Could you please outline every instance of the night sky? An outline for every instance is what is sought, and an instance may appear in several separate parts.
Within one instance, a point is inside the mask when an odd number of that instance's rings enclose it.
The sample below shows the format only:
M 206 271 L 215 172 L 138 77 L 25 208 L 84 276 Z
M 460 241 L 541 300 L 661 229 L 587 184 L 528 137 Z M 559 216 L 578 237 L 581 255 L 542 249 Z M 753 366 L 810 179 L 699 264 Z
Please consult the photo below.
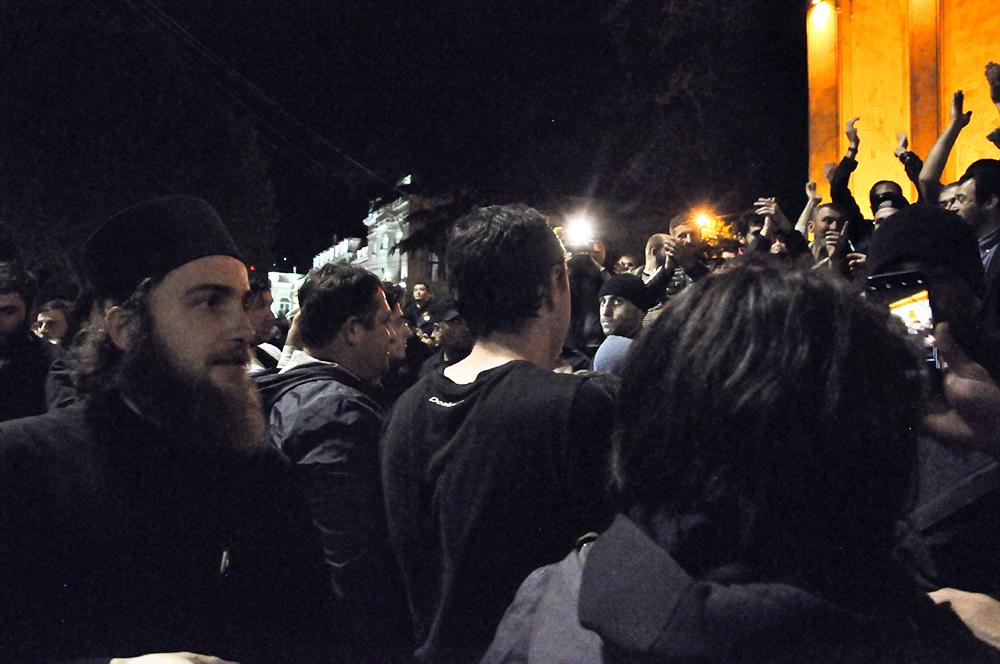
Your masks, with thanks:
M 779 195 L 791 217 L 801 208 L 807 160 L 805 1 L 657 2 L 575 0 L 571 2 L 396 1 L 287 2 L 188 0 L 73 3 L 88 21 L 120 20 L 122 25 L 160 31 L 194 62 L 206 63 L 191 76 L 211 85 L 217 94 L 203 97 L 206 107 L 232 114 L 234 106 L 260 128 L 259 144 L 269 164 L 279 222 L 273 245 L 275 259 L 303 265 L 336 236 L 359 235 L 371 199 L 392 197 L 391 185 L 403 174 L 416 174 L 418 186 L 434 191 L 474 190 L 493 202 L 523 201 L 556 212 L 590 196 L 603 208 L 614 250 L 636 250 L 651 228 L 690 206 L 709 200 L 722 212 L 738 212 L 759 195 Z M 16 35 L 30 30 L 58 48 L 68 20 L 47 20 L 46 14 L 66 11 L 67 3 L 50 2 L 0 15 Z

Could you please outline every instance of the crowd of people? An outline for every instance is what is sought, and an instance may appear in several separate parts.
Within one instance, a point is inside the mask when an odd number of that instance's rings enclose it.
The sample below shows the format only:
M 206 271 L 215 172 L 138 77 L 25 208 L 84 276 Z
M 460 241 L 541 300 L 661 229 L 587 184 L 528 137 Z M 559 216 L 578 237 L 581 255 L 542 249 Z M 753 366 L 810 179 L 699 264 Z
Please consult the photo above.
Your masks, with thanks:
M 734 241 L 708 242 L 688 215 L 676 215 L 646 241 L 644 256 L 610 256 L 601 242 L 567 251 L 547 217 L 525 204 L 476 208 L 455 223 L 445 256 L 447 283 L 388 283 L 359 266 L 334 262 L 309 272 L 288 320 L 274 319 L 269 282 L 249 274 L 224 223 L 207 201 L 177 194 L 140 202 L 103 222 L 82 247 L 81 296 L 36 306 L 38 283 L 15 261 L 0 264 L 0 662 L 276 662 L 1000 662 L 1000 227 L 1000 159 L 980 159 L 954 184 L 939 181 L 952 147 L 970 117 L 956 91 L 950 123 L 923 162 L 900 135 L 897 155 L 920 197 L 912 203 L 891 178 L 871 187 L 869 220 L 848 188 L 861 141 L 856 117 L 845 126 L 850 150 L 828 173 L 832 200 L 822 201 L 808 182 L 806 206 L 794 224 L 773 197 L 761 197 L 734 222 Z M 986 71 L 1000 109 L 1000 66 Z

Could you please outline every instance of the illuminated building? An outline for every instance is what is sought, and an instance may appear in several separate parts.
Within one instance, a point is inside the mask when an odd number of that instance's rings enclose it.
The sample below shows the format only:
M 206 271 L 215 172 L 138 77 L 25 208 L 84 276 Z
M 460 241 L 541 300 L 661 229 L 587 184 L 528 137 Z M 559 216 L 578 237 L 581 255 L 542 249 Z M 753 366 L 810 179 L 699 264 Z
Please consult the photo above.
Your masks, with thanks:
M 942 178 L 945 183 L 957 179 L 969 164 L 979 158 L 1000 156 L 985 136 L 1000 124 L 1000 120 L 983 73 L 986 62 L 1000 60 L 996 37 L 1000 32 L 1000 9 L 994 0 L 814 0 L 807 17 L 809 88 L 809 178 L 820 184 L 820 192 L 828 199 L 828 187 L 823 174 L 823 163 L 837 163 L 848 149 L 843 127 L 848 119 L 859 115 L 859 166 L 850 183 L 858 201 L 866 199 L 871 185 L 879 179 L 893 179 L 905 185 L 906 176 L 894 153 L 897 131 L 907 131 L 911 149 L 924 159 L 943 128 L 949 123 L 952 93 L 959 88 L 965 91 L 965 110 L 973 110 L 971 125 L 964 129 L 953 150 Z M 915 190 L 903 188 L 915 200 Z

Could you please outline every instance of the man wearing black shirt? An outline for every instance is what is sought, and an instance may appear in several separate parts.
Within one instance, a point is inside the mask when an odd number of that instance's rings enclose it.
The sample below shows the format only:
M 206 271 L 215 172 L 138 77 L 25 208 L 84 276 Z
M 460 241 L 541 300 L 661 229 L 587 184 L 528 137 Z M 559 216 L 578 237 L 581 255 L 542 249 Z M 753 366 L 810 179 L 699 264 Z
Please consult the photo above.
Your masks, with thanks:
M 522 205 L 479 209 L 460 221 L 448 249 L 448 274 L 457 308 L 477 340 L 468 358 L 426 376 L 398 400 L 382 440 L 382 466 L 390 535 L 403 573 L 416 633 L 416 658 L 423 662 L 473 662 L 482 654 L 519 584 L 535 566 L 562 558 L 581 534 L 604 527 L 609 515 L 605 461 L 609 443 L 612 404 L 606 394 L 583 377 L 552 373 L 570 320 L 570 298 L 564 250 L 541 214 Z

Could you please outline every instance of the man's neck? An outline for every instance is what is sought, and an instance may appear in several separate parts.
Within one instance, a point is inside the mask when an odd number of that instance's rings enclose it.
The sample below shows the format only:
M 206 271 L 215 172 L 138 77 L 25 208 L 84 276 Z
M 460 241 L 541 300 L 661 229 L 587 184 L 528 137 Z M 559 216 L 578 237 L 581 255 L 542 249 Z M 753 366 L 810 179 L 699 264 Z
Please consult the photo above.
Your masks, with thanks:
M 372 382 L 362 378 L 354 367 L 357 364 L 349 354 L 342 349 L 338 349 L 336 345 L 322 348 L 312 348 L 307 346 L 302 349 L 304 353 L 317 360 L 333 364 L 349 373 L 362 382 Z
M 481 373 L 513 361 L 522 360 L 527 361 L 541 368 L 553 369 L 555 359 L 543 341 L 544 336 L 541 330 L 537 330 L 537 334 L 532 334 L 535 326 L 531 326 L 518 334 L 494 334 L 487 338 L 477 341 L 469 355 L 460 361 L 444 369 L 444 376 L 456 384 L 468 384 L 474 382 Z
M 647 259 L 643 268 L 643 272 L 648 275 L 652 276 L 660 267 L 655 257 L 650 257 L 652 258 Z

